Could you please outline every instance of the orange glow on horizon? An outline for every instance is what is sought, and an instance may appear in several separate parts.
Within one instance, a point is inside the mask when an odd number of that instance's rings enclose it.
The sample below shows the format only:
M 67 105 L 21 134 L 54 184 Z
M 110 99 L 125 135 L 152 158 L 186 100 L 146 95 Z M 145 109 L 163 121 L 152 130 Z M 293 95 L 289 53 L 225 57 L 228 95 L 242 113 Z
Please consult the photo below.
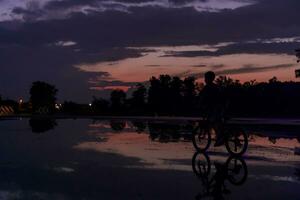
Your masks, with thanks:
M 238 79 L 242 82 L 253 80 L 260 82 L 267 81 L 275 76 L 282 81 L 298 81 L 295 77 L 295 69 L 297 69 L 296 56 L 284 54 L 236 54 L 216 56 L 186 57 L 165 57 L 166 50 L 163 46 L 160 50 L 156 49 L 156 52 L 150 52 L 143 56 L 138 58 L 131 58 L 119 61 L 112 68 L 109 62 L 102 62 L 94 64 L 84 64 L 76 66 L 78 68 L 83 71 L 90 72 L 109 72 L 111 80 L 116 80 L 124 82 L 141 82 L 148 81 L 153 76 L 158 76 L 162 74 L 168 74 L 172 76 L 178 76 L 182 78 L 189 76 L 196 76 L 201 81 L 203 73 L 207 71 L 214 71 L 217 75 L 225 75 L 234 79 Z M 122 86 L 122 89 L 127 91 L 129 87 Z M 102 86 L 101 88 L 92 88 L 95 89 L 103 90 Z M 191 47 L 187 47 L 188 51 Z M 171 46 L 166 49 L 169 50 Z

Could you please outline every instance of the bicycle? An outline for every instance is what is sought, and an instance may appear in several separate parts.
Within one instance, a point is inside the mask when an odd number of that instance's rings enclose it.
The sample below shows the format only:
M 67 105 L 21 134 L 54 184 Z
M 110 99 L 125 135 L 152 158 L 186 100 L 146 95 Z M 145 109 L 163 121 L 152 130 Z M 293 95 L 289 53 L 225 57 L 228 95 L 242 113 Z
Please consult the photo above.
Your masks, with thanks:
M 210 146 L 213 139 L 212 135 L 216 135 L 221 133 L 224 138 L 225 144 L 225 146 L 228 152 L 232 155 L 239 156 L 243 155 L 246 151 L 248 147 L 248 135 L 240 128 L 235 126 L 231 126 L 224 122 L 219 126 L 213 125 L 206 120 L 202 121 L 200 121 L 198 125 L 193 131 L 193 135 L 192 139 L 193 145 L 197 151 L 204 152 L 208 150 Z M 217 131 L 221 131 L 218 134 Z

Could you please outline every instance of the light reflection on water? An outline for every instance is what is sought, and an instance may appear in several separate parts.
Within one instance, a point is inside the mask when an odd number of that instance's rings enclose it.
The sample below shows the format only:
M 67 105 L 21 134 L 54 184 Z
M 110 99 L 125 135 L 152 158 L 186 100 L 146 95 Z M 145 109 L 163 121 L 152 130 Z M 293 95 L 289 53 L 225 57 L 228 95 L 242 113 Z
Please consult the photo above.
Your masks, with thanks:
M 51 120 L 45 121 L 24 119 L 17 121 L 0 121 L 1 138 L 0 143 L 0 199 L 22 199 L 26 195 L 31 198 L 44 199 L 98 199 L 102 197 L 108 199 L 154 199 L 168 199 L 173 196 L 177 199 L 193 199 L 202 186 L 197 178 L 192 172 L 192 158 L 195 151 L 191 142 L 190 134 L 192 126 L 187 123 L 177 123 L 130 121 L 115 121 L 71 120 Z M 247 180 L 239 189 L 231 185 L 229 186 L 232 191 L 231 198 L 239 200 L 246 192 L 250 199 L 268 198 L 288 196 L 293 199 L 299 199 L 300 192 L 294 188 L 300 187 L 300 157 L 294 153 L 296 147 L 300 147 L 299 138 L 295 137 L 297 130 L 293 134 L 283 137 L 276 138 L 276 131 L 271 136 L 262 129 L 260 133 L 252 134 L 250 130 L 249 147 L 244 157 L 249 173 Z M 215 163 L 225 163 L 229 156 L 225 147 L 209 148 L 208 155 L 212 163 L 212 173 L 216 173 Z M 269 195 L 256 192 L 264 188 L 266 183 L 272 191 Z M 176 190 L 181 189 L 171 194 L 166 190 L 161 189 L 166 185 Z M 154 195 L 149 189 L 150 185 L 157 190 Z M 121 190 L 123 195 L 115 193 Z M 286 190 L 284 194 L 278 191 Z M 73 192 L 78 190 L 82 192 Z

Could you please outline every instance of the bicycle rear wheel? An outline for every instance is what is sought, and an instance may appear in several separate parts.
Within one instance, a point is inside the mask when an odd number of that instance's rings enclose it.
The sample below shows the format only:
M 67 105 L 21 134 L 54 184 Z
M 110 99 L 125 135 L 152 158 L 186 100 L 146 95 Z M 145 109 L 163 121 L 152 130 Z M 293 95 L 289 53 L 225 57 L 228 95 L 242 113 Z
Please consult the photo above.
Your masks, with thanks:
M 211 168 L 211 163 L 208 155 L 204 152 L 196 152 L 193 156 L 192 161 L 192 165 L 193 171 L 198 177 L 202 178 L 206 177 L 210 174 Z
M 226 140 L 225 143 L 226 148 L 229 153 L 235 156 L 239 156 L 243 155 L 246 151 L 248 147 L 248 137 L 246 133 L 244 131 L 240 130 L 235 130 L 237 131 L 231 131 L 228 135 Z

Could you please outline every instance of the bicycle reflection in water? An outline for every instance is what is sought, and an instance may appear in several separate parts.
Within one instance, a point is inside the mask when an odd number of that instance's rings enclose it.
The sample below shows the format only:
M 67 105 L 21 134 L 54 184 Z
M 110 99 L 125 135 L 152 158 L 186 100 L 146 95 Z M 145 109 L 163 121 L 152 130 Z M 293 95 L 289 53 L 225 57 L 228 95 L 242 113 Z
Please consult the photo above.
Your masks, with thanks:
M 214 165 L 215 170 L 212 169 L 210 158 L 205 152 L 196 152 L 193 157 L 192 161 L 192 165 L 193 171 L 200 180 L 203 186 L 202 190 L 196 197 L 197 200 L 211 197 L 216 200 L 224 199 L 224 195 L 230 194 L 230 190 L 227 189 L 225 183 L 227 181 L 235 186 L 244 184 L 246 180 L 248 175 L 248 171 L 246 163 L 243 158 L 240 157 L 230 156 L 224 164 L 215 162 Z

